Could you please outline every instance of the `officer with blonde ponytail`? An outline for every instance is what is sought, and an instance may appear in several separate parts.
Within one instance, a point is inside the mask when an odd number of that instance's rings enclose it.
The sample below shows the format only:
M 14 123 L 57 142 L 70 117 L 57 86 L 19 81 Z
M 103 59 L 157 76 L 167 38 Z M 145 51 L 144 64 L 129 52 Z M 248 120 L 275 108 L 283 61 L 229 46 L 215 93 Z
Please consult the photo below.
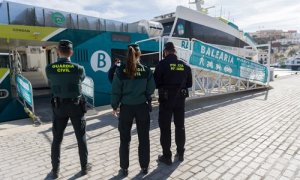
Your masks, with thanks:
M 155 83 L 151 69 L 139 63 L 140 61 L 141 52 L 137 44 L 130 44 L 128 47 L 128 53 L 126 62 L 117 69 L 112 82 L 112 90 L 111 105 L 113 109 L 113 114 L 119 118 L 119 123 L 118 127 L 120 134 L 120 147 L 119 151 L 120 155 L 120 162 L 121 172 L 124 176 L 128 176 L 129 158 L 129 153 L 131 137 L 131 130 L 134 118 L 135 119 L 137 128 L 139 144 L 138 150 L 140 167 L 143 174 L 147 174 L 150 158 L 150 142 L 149 138 L 150 120 L 149 107 L 146 100 L 154 93 L 155 87 Z

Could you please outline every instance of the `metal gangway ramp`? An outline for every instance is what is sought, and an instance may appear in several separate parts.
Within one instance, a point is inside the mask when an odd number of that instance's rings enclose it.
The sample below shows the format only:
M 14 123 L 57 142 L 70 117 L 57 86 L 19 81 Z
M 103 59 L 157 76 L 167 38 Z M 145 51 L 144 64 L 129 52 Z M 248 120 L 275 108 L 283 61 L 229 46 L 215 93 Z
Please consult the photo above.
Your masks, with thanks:
M 192 68 L 193 78 L 193 86 L 190 90 L 190 98 L 195 98 L 219 95 L 251 90 L 268 88 L 269 84 L 269 67 L 255 62 L 242 57 L 240 57 L 214 46 L 195 39 L 190 40 L 186 38 L 168 37 L 157 37 L 135 42 L 141 44 L 151 41 L 158 41 L 158 52 L 146 54 L 142 54 L 142 56 L 151 55 L 155 53 L 159 54 L 159 58 L 161 59 L 163 46 L 166 42 L 173 42 L 175 46 L 178 58 L 188 64 Z

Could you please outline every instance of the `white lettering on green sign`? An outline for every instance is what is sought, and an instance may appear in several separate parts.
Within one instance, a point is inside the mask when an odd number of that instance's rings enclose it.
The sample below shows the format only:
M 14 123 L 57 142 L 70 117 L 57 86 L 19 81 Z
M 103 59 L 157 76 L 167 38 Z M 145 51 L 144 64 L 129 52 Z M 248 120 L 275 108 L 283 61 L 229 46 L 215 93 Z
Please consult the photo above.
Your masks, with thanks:
M 205 56 L 212 57 L 212 58 L 227 62 L 231 64 L 234 64 L 234 57 L 231 55 L 210 47 L 207 47 L 203 45 L 201 45 L 201 54 L 204 54 Z

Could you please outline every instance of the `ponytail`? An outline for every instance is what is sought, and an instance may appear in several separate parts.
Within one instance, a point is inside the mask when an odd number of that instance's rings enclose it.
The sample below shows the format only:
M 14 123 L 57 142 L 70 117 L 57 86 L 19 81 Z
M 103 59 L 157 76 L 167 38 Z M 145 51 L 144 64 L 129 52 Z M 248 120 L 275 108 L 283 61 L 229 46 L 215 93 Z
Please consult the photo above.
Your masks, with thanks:
M 128 55 L 127 54 L 127 59 L 126 68 L 125 66 L 127 76 L 131 79 L 133 79 L 136 73 L 137 58 L 136 55 L 137 52 L 135 50 L 132 46 L 129 46 Z

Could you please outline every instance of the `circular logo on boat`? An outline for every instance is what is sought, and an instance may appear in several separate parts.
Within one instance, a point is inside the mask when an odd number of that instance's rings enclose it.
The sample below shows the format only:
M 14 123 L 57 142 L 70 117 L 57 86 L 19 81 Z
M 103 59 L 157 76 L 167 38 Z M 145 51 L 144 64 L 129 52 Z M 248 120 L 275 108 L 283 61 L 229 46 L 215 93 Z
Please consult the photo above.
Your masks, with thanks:
M 99 71 L 108 72 L 108 71 L 111 66 L 111 58 L 108 53 L 102 50 L 100 50 L 95 52 L 94 52 L 92 56 L 91 57 L 91 61 L 90 61 L 92 69 L 96 72 Z
M 52 13 L 51 17 L 54 24 L 58 25 L 59 26 L 63 25 L 65 23 L 65 19 L 64 15 L 58 12 L 54 12 L 56 13 Z
M 0 99 L 4 99 L 8 97 L 9 96 L 9 92 L 5 89 L 0 89 Z
M 183 35 L 184 33 L 184 28 L 183 24 L 178 24 L 177 29 L 179 35 Z

